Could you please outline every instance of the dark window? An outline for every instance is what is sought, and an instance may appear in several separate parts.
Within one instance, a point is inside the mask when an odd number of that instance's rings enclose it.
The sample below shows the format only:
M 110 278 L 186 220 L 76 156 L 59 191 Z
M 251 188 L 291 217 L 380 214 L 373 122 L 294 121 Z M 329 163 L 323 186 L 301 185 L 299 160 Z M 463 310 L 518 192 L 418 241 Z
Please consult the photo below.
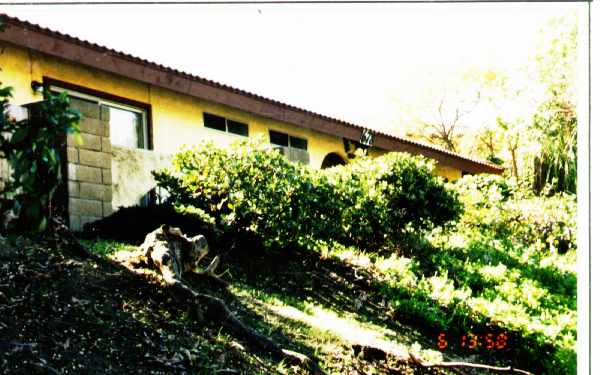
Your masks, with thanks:
M 219 116 L 207 113 L 204 113 L 204 126 L 210 128 L 226 132 L 226 121 L 224 117 Z
M 271 144 L 276 145 L 278 150 L 291 161 L 299 162 L 305 164 L 309 164 L 310 158 L 307 149 L 307 140 L 302 138 L 291 136 L 285 133 L 270 130 L 269 132 Z
M 248 128 L 248 124 L 243 123 L 231 120 L 227 120 L 227 128 L 228 132 L 235 134 L 244 136 L 248 136 L 249 134 Z
M 209 128 L 217 130 L 247 137 L 249 135 L 248 124 L 243 123 L 236 121 L 224 118 L 224 117 L 208 113 L 203 113 L 204 119 L 204 125 Z
M 288 147 L 289 145 L 288 135 L 284 133 L 279 132 L 270 130 L 269 132 L 270 138 L 270 143 L 281 146 Z
M 308 140 L 291 136 L 290 137 L 290 147 L 296 148 L 298 149 L 307 150 L 307 141 Z

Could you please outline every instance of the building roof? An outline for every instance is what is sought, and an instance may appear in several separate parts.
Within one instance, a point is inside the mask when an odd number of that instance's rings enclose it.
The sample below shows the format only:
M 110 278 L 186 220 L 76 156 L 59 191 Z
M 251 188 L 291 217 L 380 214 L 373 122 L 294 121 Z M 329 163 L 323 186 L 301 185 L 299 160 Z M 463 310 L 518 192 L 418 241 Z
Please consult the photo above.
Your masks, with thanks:
M 65 34 L 45 28 L 35 24 L 2 14 L 4 31 L 0 33 L 0 40 L 79 64 L 88 66 L 177 92 L 224 105 L 276 120 L 321 132 L 359 141 L 363 131 L 368 128 L 330 117 L 284 103 L 171 68 Z M 435 159 L 441 164 L 453 167 L 469 173 L 486 173 L 501 174 L 504 168 L 486 162 L 474 159 L 436 147 L 371 129 L 373 136 L 373 146 L 390 151 L 402 151 L 426 156 Z

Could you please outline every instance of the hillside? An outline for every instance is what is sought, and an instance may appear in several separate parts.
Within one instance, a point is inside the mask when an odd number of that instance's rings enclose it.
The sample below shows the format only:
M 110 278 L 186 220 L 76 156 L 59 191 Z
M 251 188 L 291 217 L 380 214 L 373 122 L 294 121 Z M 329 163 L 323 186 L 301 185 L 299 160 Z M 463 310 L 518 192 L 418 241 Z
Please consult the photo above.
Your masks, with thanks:
M 291 373 L 307 373 L 304 369 L 273 360 L 268 354 L 246 348 L 245 344 L 217 326 L 193 319 L 186 307 L 177 304 L 161 285 L 145 282 L 108 264 L 72 255 L 64 249 L 56 249 L 51 241 L 20 239 L 13 246 L 5 240 L 1 241 L 0 294 L 2 301 L 0 320 L 1 369 L 6 374 L 145 373 L 159 374 L 184 373 L 218 374 Z M 383 300 L 376 295 L 372 276 L 366 269 L 332 258 L 324 258 L 316 254 L 290 254 L 285 257 L 264 256 L 248 258 L 226 257 L 224 278 L 230 286 L 190 277 L 190 283 L 197 289 L 223 299 L 233 312 L 249 326 L 270 337 L 286 348 L 317 358 L 324 372 L 342 374 L 433 374 L 441 371 L 401 363 L 382 352 L 405 354 L 409 349 L 425 356 L 436 356 L 437 347 L 429 332 L 397 322 Z M 94 250 L 106 255 L 132 245 L 111 241 L 84 241 Z

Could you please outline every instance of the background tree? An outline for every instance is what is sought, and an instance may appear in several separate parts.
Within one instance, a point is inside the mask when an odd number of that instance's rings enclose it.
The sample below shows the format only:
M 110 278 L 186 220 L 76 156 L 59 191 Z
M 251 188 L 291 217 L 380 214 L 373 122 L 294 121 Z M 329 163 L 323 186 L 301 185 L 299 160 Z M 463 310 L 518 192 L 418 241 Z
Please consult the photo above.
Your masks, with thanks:
M 523 155 L 522 151 L 524 144 L 527 140 L 525 127 L 523 122 L 518 120 L 512 123 L 507 122 L 500 117 L 497 118 L 498 129 L 504 140 L 504 146 L 509 156 L 510 164 L 509 166 L 511 174 L 518 184 L 520 175 L 519 170 L 519 160 Z
M 499 153 L 502 149 L 504 140 L 501 133 L 494 127 L 486 126 L 477 132 L 476 137 L 476 148 L 475 152 L 490 162 L 499 165 L 503 165 L 504 161 L 499 157 Z
M 486 94 L 485 101 L 490 104 L 486 109 L 487 113 L 484 117 L 496 116 L 496 120 L 486 127 L 473 131 L 466 130 L 463 137 L 463 151 L 482 159 L 501 161 L 509 174 L 518 182 L 529 186 L 535 193 L 548 192 L 576 192 L 576 179 L 577 121 L 575 101 L 575 74 L 577 26 L 576 14 L 572 13 L 551 21 L 540 31 L 539 44 L 531 60 L 531 64 L 515 71 L 488 73 L 491 78 L 495 73 L 495 79 L 483 79 L 483 90 Z
M 463 102 L 451 108 L 447 108 L 448 106 L 444 97 L 440 99 L 437 109 L 437 118 L 433 121 L 423 121 L 423 128 L 426 138 L 430 143 L 437 144 L 450 151 L 457 152 L 457 143 L 463 135 L 463 125 L 460 121 L 472 112 L 481 98 L 481 94 L 479 91 L 471 103 L 467 103 Z
M 425 89 L 416 100 L 420 102 L 405 109 L 402 135 L 415 140 L 439 146 L 449 151 L 461 153 L 465 153 L 466 149 L 463 144 L 463 137 L 470 135 L 470 128 L 476 116 L 475 112 L 481 109 L 486 99 L 486 85 L 485 81 L 494 78 L 486 73 L 473 68 L 465 68 L 443 79 L 443 84 L 432 82 L 431 87 Z
M 575 101 L 575 88 L 576 76 L 575 65 L 577 57 L 577 22 L 574 12 L 561 18 L 552 21 L 547 28 L 546 33 L 552 33 L 552 38 L 541 47 L 536 59 L 536 64 L 539 81 L 545 87 L 546 97 L 533 117 L 531 129 L 539 136 L 540 144 L 539 152 L 535 155 L 533 167 L 533 189 L 537 194 L 546 188 L 553 192 L 563 192 L 576 193 L 577 181 L 577 115 Z

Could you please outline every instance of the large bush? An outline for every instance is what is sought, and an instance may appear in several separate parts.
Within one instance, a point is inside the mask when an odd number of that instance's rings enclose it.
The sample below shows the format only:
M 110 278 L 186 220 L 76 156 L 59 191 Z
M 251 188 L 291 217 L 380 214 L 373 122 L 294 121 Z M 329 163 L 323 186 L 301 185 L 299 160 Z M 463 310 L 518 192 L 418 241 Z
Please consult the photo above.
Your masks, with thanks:
M 395 243 L 408 232 L 427 230 L 444 224 L 457 218 L 462 211 L 462 207 L 453 191 L 444 188 L 438 178 L 432 176 L 433 163 L 421 157 L 416 157 L 401 153 L 390 153 L 378 158 L 361 158 L 346 166 L 342 166 L 321 172 L 328 176 L 329 183 L 335 186 L 337 201 L 345 207 L 341 216 L 346 235 L 350 242 L 363 247 L 382 246 L 390 242 Z
M 174 157 L 172 170 L 165 169 L 154 173 L 159 186 L 167 190 L 172 203 L 182 211 L 195 213 L 206 221 L 212 221 L 228 235 L 249 235 L 259 239 L 267 248 L 296 246 L 305 247 L 316 240 L 333 241 L 356 245 L 374 251 L 398 238 L 408 231 L 442 225 L 458 216 L 461 207 L 454 194 L 446 190 L 441 182 L 430 174 L 432 166 L 423 159 L 401 154 L 390 155 L 377 159 L 361 159 L 346 166 L 326 171 L 313 170 L 289 161 L 275 150 L 269 150 L 261 142 L 242 142 L 227 150 L 221 149 L 210 143 L 204 143 L 179 153 Z
M 208 142 L 178 153 L 173 160 L 173 170 L 163 170 L 153 173 L 159 186 L 167 190 L 171 201 L 180 210 L 197 214 L 206 221 L 212 221 L 229 236 L 255 236 L 267 247 L 301 245 L 313 239 L 330 238 L 340 231 L 339 207 L 329 199 L 334 194 L 333 187 L 327 184 L 323 177 L 311 173 L 306 167 L 291 163 L 275 150 L 261 150 L 260 145 L 255 143 L 244 143 L 225 151 Z
M 571 194 L 559 193 L 550 197 L 541 197 L 535 196 L 529 192 L 512 186 L 510 182 L 500 176 L 467 176 L 453 184 L 465 206 L 465 213 L 462 218 L 461 224 L 471 228 L 476 228 L 496 238 L 503 238 L 528 247 L 531 251 L 540 252 L 563 253 L 576 248 L 576 196 Z

